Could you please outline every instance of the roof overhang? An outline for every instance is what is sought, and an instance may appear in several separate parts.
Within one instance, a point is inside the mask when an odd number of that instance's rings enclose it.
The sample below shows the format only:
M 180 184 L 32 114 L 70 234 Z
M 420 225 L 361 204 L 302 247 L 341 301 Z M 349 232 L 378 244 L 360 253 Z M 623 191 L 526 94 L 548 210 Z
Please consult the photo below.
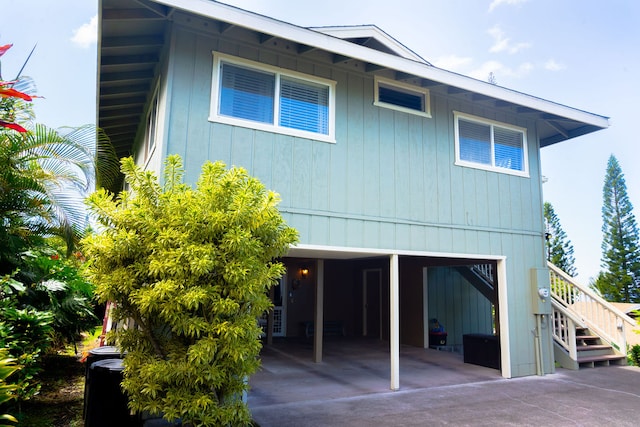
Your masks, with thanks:
M 458 74 L 433 66 L 380 30 L 372 26 L 338 28 L 312 29 L 301 27 L 211 0 L 101 0 L 99 9 L 98 124 L 112 139 L 119 155 L 129 155 L 139 125 L 142 120 L 144 105 L 152 90 L 151 85 L 164 41 L 167 24 L 182 12 L 207 20 L 220 35 L 235 27 L 255 32 L 259 40 L 280 39 L 296 44 L 299 54 L 315 50 L 326 52 L 332 55 L 335 63 L 350 61 L 360 61 L 365 64 L 365 71 L 370 73 L 393 72 L 397 79 L 418 81 L 420 85 L 445 91 L 450 96 L 464 98 L 490 107 L 507 110 L 535 120 L 542 147 L 609 127 L 608 118 Z M 393 52 L 373 48 L 350 41 L 350 36 L 363 35 L 367 31 Z

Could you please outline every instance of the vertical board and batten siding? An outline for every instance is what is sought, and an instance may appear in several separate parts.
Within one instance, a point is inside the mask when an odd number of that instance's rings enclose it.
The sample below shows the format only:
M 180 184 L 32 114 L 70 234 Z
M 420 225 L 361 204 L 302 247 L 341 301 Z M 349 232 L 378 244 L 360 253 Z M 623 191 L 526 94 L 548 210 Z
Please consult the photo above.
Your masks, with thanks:
M 491 304 L 453 268 L 447 267 L 433 267 L 427 269 L 428 297 L 428 311 L 429 319 L 437 319 L 444 328 L 448 335 L 446 344 L 458 347 L 462 345 L 462 335 L 472 333 L 493 334 L 493 329 L 491 311 Z
M 193 33 L 177 32 L 173 57 L 167 153 L 178 153 L 184 158 L 188 181 L 194 182 L 204 160 L 221 160 L 230 165 L 244 166 L 282 196 L 281 208 L 291 216 L 329 217 L 340 231 L 343 223 L 372 222 L 386 223 L 404 230 L 401 234 L 411 236 L 419 227 L 440 229 L 438 242 L 427 241 L 424 249 L 446 251 L 458 244 L 459 232 L 476 231 L 541 233 L 542 211 L 537 206 L 541 199 L 539 179 L 538 151 L 534 122 L 521 122 L 499 115 L 489 108 L 478 108 L 435 93 L 431 96 L 433 118 L 424 118 L 373 106 L 373 80 L 371 76 L 338 70 L 322 73 L 337 81 L 336 144 L 208 122 L 210 104 L 212 51 L 220 48 L 214 39 Z M 526 178 L 454 165 L 453 128 L 453 109 L 528 128 L 530 178 Z M 375 247 L 386 249 L 407 249 L 417 242 L 410 239 L 387 239 L 381 234 Z M 309 63 L 275 59 L 271 61 L 311 73 L 314 68 Z M 300 230 L 304 243 L 329 244 L 335 236 L 325 233 L 333 227 L 324 225 L 324 241 L 309 240 L 307 230 Z M 348 246 L 365 247 L 363 233 L 349 233 L 344 243 Z M 257 50 L 243 49 L 243 54 L 254 53 L 249 59 L 259 61 L 263 55 Z M 316 239 L 323 239 L 319 228 Z
M 181 30 L 177 27 L 173 34 L 169 68 L 166 154 L 177 153 L 184 157 L 187 181 L 194 183 L 205 160 L 222 160 L 228 165 L 242 166 L 282 196 L 280 207 L 287 222 L 299 230 L 301 243 L 328 246 L 505 256 L 509 288 L 512 368 L 515 376 L 534 373 L 531 333 L 534 316 L 521 316 L 531 310 L 529 269 L 544 267 L 542 204 L 538 142 L 534 121 L 435 92 L 431 94 L 431 119 L 373 106 L 374 83 L 372 75 L 344 67 L 316 64 L 305 58 L 210 36 Z M 336 84 L 336 144 L 208 122 L 214 51 L 334 80 Z M 527 128 L 529 178 L 455 166 L 453 110 Z

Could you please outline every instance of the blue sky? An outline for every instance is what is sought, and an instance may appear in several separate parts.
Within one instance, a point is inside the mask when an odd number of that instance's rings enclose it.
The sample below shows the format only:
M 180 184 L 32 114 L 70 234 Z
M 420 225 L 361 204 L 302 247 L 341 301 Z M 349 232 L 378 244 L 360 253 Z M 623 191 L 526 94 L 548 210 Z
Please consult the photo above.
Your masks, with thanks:
M 545 200 L 552 203 L 574 248 L 579 279 L 585 283 L 600 270 L 602 189 L 608 156 L 615 154 L 625 174 L 629 196 L 638 217 L 640 206 L 639 132 L 633 127 L 638 121 L 636 107 L 640 94 L 640 2 L 628 0 L 431 0 L 348 0 L 306 1 L 302 0 L 227 0 L 226 3 L 301 26 L 320 26 L 374 24 L 436 66 L 483 80 L 493 73 L 499 85 L 590 112 L 611 117 L 611 128 L 542 149 L 542 170 L 549 181 L 543 185 Z M 96 35 L 95 24 L 97 0 L 21 0 L 0 16 L 0 44 L 14 43 L 14 47 L 2 58 L 2 75 L 6 80 L 14 77 L 32 47 L 38 45 L 24 73 L 35 79 L 41 99 L 35 100 L 37 120 L 51 127 L 74 126 L 95 122 Z

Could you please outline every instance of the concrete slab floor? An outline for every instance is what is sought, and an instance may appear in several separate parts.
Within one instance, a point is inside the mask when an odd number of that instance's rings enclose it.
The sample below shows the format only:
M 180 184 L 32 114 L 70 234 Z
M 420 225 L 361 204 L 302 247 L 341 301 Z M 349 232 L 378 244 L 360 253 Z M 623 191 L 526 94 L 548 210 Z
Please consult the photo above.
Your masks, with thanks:
M 490 426 L 636 426 L 640 417 L 640 369 L 633 367 L 601 367 L 576 371 L 558 370 L 555 374 L 503 380 L 498 370 L 463 363 L 460 354 L 402 346 L 400 360 L 400 391 L 389 391 L 389 367 L 388 344 L 375 340 L 326 340 L 323 363 L 316 364 L 311 361 L 312 342 L 281 342 L 262 350 L 263 369 L 251 378 L 248 402 L 254 419 L 261 427 L 278 426 L 416 426 L 421 425 Z

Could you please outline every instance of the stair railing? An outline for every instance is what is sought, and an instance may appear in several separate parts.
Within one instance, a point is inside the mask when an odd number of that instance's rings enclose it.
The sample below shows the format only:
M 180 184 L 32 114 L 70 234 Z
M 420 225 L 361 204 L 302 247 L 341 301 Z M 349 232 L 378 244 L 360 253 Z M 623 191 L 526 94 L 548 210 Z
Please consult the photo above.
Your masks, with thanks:
M 561 304 L 557 300 L 552 298 L 551 300 L 552 310 L 552 325 L 553 336 L 554 340 L 566 350 L 572 360 L 577 361 L 577 352 L 576 329 L 578 327 L 586 327 L 586 326 L 583 320 L 568 310 Z
M 553 264 L 548 261 L 548 266 L 550 271 L 551 293 L 554 304 L 554 310 L 562 311 L 569 317 L 570 312 L 571 322 L 588 328 L 613 347 L 617 353 L 627 354 L 626 335 L 626 330 L 634 328 L 636 324 L 634 320 L 605 300 L 590 289 L 582 285 Z M 575 346 L 575 324 L 573 328 L 574 337 L 573 341 Z
M 490 283 L 493 285 L 495 283 L 494 279 L 493 266 L 492 264 L 477 264 L 472 266 L 472 270 L 473 270 L 477 273 L 483 277 Z

